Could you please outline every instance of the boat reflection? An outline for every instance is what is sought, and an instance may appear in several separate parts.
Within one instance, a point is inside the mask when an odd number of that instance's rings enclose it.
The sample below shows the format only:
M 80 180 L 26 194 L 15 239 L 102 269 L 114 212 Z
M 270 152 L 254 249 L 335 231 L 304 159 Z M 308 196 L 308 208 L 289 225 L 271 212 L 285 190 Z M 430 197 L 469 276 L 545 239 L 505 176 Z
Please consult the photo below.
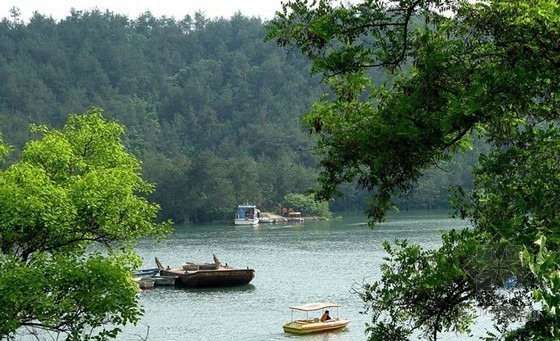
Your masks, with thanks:
M 225 293 L 230 293 L 249 292 L 253 291 L 257 288 L 252 284 L 243 285 L 226 287 L 213 287 L 199 288 L 179 287 L 175 287 L 176 290 L 179 290 L 192 293 L 196 293 L 200 295 L 208 294 Z

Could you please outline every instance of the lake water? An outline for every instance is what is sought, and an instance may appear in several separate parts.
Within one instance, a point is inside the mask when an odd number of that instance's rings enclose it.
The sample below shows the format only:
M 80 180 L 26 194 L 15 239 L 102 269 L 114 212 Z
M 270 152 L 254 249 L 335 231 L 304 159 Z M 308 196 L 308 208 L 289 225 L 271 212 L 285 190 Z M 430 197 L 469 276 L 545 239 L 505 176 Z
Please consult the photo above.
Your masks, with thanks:
M 304 341 L 325 340 L 365 340 L 364 324 L 371 321 L 369 315 L 360 314 L 363 308 L 362 301 L 351 291 L 354 285 L 379 279 L 379 267 L 385 254 L 381 245 L 383 241 L 392 241 L 397 238 L 420 244 L 427 248 L 440 246 L 439 231 L 453 228 L 460 229 L 469 225 L 464 221 L 450 219 L 447 213 L 431 214 L 416 214 L 403 212 L 372 230 L 366 226 L 367 219 L 362 215 L 349 216 L 336 220 L 289 225 L 285 224 L 269 224 L 253 227 L 226 225 L 180 226 L 168 239 L 159 243 L 149 240 L 141 241 L 137 251 L 145 260 L 144 267 L 155 267 L 154 258 L 158 257 L 165 266 L 177 267 L 184 261 L 211 262 L 213 253 L 224 263 L 234 267 L 253 268 L 256 274 L 250 285 L 240 287 L 205 289 L 188 289 L 161 287 L 145 290 L 141 295 L 140 301 L 146 312 L 137 327 L 126 327 L 119 340 L 226 340 L 300 340 L 300 336 L 283 333 L 282 325 L 293 317 L 287 306 L 319 301 L 329 301 L 341 304 L 338 314 L 351 320 L 349 327 L 341 332 L 305 336 Z M 330 314 L 336 316 L 336 308 Z

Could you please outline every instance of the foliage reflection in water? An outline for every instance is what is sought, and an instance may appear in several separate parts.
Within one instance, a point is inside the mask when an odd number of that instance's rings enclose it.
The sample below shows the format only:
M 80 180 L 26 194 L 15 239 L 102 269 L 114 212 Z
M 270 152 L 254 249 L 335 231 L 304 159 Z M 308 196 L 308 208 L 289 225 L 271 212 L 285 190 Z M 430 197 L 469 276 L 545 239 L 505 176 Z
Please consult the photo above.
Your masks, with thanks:
M 288 340 L 295 336 L 283 332 L 282 325 L 292 318 L 288 306 L 318 301 L 331 301 L 343 305 L 338 314 L 351 320 L 348 329 L 340 332 L 305 337 L 305 341 L 318 340 L 364 340 L 364 324 L 369 321 L 369 316 L 361 314 L 362 302 L 351 290 L 356 283 L 370 282 L 379 278 L 379 269 L 384 253 L 381 243 L 398 238 L 421 244 L 425 247 L 438 247 L 440 230 L 465 228 L 466 222 L 448 218 L 447 214 L 430 215 L 405 213 L 389 218 L 387 222 L 372 230 L 366 226 L 366 217 L 359 215 L 345 217 L 340 221 L 311 222 L 295 225 L 261 225 L 256 227 L 227 225 L 181 226 L 165 241 L 159 243 L 144 239 L 137 249 L 145 261 L 144 267 L 153 267 L 156 255 L 165 265 L 176 266 L 185 261 L 204 262 L 210 261 L 214 252 L 223 263 L 240 268 L 249 267 L 255 269 L 256 275 L 251 284 L 242 287 L 198 289 L 158 288 L 143 291 L 140 301 L 146 312 L 138 326 L 126 328 L 120 340 L 139 340 L 147 335 L 149 340 L 163 337 L 167 340 Z

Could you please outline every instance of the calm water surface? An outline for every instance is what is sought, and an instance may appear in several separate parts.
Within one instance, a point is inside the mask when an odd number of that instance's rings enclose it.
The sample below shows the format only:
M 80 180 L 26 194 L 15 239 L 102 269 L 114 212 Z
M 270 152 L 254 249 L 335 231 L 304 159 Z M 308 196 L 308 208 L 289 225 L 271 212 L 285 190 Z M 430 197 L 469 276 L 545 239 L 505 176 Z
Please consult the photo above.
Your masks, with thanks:
M 137 251 L 145 260 L 144 267 L 155 267 L 154 257 L 158 257 L 164 265 L 179 266 L 183 261 L 211 262 L 214 252 L 223 263 L 236 267 L 249 267 L 255 269 L 256 275 L 251 284 L 242 287 L 205 289 L 189 289 L 158 287 L 143 291 L 140 300 L 146 312 L 137 327 L 127 327 L 119 340 L 233 340 L 365 340 L 364 325 L 370 321 L 369 316 L 360 314 L 363 304 L 351 288 L 357 284 L 376 280 L 380 277 L 379 267 L 385 254 L 381 246 L 383 241 L 391 241 L 397 238 L 420 244 L 427 248 L 440 246 L 439 231 L 465 228 L 466 222 L 449 218 L 446 213 L 428 215 L 400 213 L 373 230 L 365 226 L 367 219 L 359 215 L 345 217 L 339 220 L 292 225 L 282 224 L 267 224 L 256 227 L 242 227 L 230 225 L 181 226 L 166 240 L 159 243 L 149 240 L 141 241 Z M 308 336 L 294 336 L 283 332 L 282 325 L 291 319 L 290 305 L 298 305 L 316 301 L 331 301 L 341 304 L 338 314 L 351 320 L 346 331 Z M 336 308 L 330 314 L 336 316 Z

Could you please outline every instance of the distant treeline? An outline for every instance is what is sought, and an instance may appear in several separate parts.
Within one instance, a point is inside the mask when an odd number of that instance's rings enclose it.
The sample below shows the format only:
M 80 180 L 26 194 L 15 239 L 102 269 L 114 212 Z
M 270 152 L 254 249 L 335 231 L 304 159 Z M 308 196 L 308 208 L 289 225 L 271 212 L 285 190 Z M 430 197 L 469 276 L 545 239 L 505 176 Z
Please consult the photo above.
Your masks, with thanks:
M 287 53 L 272 42 L 264 42 L 264 22 L 238 14 L 226 19 L 207 19 L 200 13 L 179 20 L 164 17 L 156 18 L 148 12 L 135 19 L 109 12 L 91 11 L 73 11 L 60 22 L 37 13 L 25 23 L 18 17 L 4 18 L 0 24 L 0 128 L 4 141 L 13 145 L 17 156 L 25 141 L 35 137 L 29 133 L 28 124 L 42 124 L 59 128 L 70 113 L 81 113 L 93 106 L 104 107 L 105 117 L 115 119 L 126 127 L 125 145 L 143 161 L 143 177 L 157 186 L 152 199 L 162 206 L 161 217 L 173 219 L 176 223 L 232 220 L 237 205 L 246 202 L 256 203 L 265 211 L 274 211 L 289 193 L 302 193 L 316 185 L 318 158 L 313 154 L 315 142 L 299 121 L 300 114 L 308 111 L 312 102 L 327 90 L 319 85 L 319 76 L 311 76 L 309 62 L 297 53 Z M 447 205 L 447 186 L 458 184 L 469 186 L 474 155 L 466 155 L 463 160 L 429 172 L 415 188 L 397 201 L 404 208 L 441 208 Z M 352 185 L 342 188 L 345 197 L 329 204 L 333 211 L 363 209 L 367 194 Z

